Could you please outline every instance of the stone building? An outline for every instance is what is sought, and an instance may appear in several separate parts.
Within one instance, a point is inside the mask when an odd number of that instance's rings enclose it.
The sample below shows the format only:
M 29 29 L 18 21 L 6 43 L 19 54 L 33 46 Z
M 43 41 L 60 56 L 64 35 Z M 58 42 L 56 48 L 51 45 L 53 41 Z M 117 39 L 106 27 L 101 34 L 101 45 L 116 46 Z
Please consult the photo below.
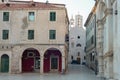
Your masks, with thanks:
M 95 21 L 96 25 L 96 51 L 97 55 L 96 57 L 98 61 L 98 75 L 96 76 L 103 77 L 107 80 L 120 80 L 120 72 L 119 65 L 120 67 L 119 63 L 120 59 L 119 57 L 120 47 L 119 39 L 120 40 L 119 36 L 120 34 L 120 18 L 119 20 L 120 14 L 120 1 L 118 0 L 94 0 L 96 1 L 95 5 L 96 3 L 95 9 L 96 7 L 96 23 Z
M 71 18 L 70 22 L 69 37 L 69 58 L 68 59 L 69 63 L 73 63 L 71 62 L 75 63 L 74 62 L 79 64 L 83 64 L 81 63 L 85 62 L 85 57 L 84 59 L 85 53 L 84 49 L 85 47 L 85 38 L 86 34 L 85 33 L 85 29 L 82 24 L 83 24 L 82 21 L 83 21 L 82 16 L 78 14 L 78 15 L 75 16 L 75 20 L 72 16 L 72 20 Z
M 114 0 L 98 0 L 97 3 L 98 4 L 96 8 L 96 19 L 98 31 L 97 36 L 98 37 L 97 40 L 97 50 L 98 54 L 99 72 L 98 76 L 105 77 L 103 78 L 109 79 L 113 79 L 113 16 L 114 16 L 113 12 L 112 5 L 114 2 Z
M 0 35 L 0 63 L 1 61 L 0 70 L 2 72 L 16 73 L 31 72 L 38 72 L 42 74 L 42 73 L 55 72 L 61 72 L 66 70 L 67 68 L 67 60 L 68 50 L 68 46 L 67 42 L 65 42 L 66 35 L 68 35 L 68 23 L 69 25 L 68 19 L 67 12 L 66 8 L 64 4 L 54 4 L 46 2 L 46 3 L 26 1 L 27 2 L 15 1 L 6 1 L 2 0 L 0 3 Z
M 93 70 L 96 71 L 97 67 L 96 63 L 97 63 L 96 55 L 97 57 L 96 48 L 96 7 L 95 9 L 96 5 L 97 4 L 95 4 L 87 19 L 85 23 L 86 31 L 86 50 L 85 48 L 86 54 L 86 65 Z

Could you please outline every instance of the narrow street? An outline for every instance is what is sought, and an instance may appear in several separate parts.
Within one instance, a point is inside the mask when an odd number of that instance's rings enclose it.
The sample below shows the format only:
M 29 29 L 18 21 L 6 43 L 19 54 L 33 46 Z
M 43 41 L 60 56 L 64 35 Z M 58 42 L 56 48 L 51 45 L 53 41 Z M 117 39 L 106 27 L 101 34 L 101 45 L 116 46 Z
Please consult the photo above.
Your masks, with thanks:
M 101 79 L 96 77 L 96 76 L 92 70 L 90 70 L 86 67 L 82 65 L 69 65 L 69 69 L 67 73 L 65 74 L 66 75 L 53 73 L 41 75 L 38 73 L 30 73 L 16 74 L 1 73 L 0 74 L 0 80 L 103 80 Z

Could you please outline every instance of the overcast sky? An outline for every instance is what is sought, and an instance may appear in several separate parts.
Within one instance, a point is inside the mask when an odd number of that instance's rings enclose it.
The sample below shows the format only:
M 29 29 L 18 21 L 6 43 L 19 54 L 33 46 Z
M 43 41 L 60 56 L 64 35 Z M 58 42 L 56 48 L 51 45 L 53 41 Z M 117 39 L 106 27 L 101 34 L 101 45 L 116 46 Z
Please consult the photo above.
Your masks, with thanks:
M 92 9 L 92 8 L 94 5 L 95 1 L 93 0 L 48 0 L 50 4 L 51 3 L 60 3 L 65 4 L 68 12 L 69 20 L 73 14 L 73 16 L 74 16 L 79 13 L 79 14 L 83 16 L 83 25 L 84 23 L 85 22 L 87 17 L 88 17 L 89 14 Z M 46 0 L 45 0 L 35 0 L 33 1 L 46 2 Z

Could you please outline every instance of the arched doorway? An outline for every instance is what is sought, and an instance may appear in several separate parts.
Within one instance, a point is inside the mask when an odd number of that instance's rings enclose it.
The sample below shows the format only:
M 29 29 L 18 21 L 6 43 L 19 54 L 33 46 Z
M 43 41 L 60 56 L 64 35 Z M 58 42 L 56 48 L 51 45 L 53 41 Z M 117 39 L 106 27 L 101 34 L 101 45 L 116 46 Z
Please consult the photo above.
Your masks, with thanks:
M 1 72 L 9 72 L 9 56 L 6 54 L 5 54 L 1 56 Z
M 47 50 L 44 55 L 44 72 L 61 72 L 62 64 L 62 57 L 61 53 L 58 49 L 54 48 L 51 48 Z
M 22 59 L 22 72 L 39 72 L 40 70 L 40 54 L 39 53 L 36 49 L 30 48 L 28 49 L 27 49 L 23 52 Z

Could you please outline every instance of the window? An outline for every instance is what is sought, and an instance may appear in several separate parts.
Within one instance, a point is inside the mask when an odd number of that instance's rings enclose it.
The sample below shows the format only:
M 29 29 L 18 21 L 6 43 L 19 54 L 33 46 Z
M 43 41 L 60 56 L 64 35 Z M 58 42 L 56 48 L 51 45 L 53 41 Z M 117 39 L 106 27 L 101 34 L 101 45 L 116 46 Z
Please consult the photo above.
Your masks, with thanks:
M 86 57 L 84 55 L 84 60 L 86 60 Z
M 4 40 L 8 39 L 9 31 L 10 30 L 3 30 L 3 38 L 2 36 L 3 40 Z
M 75 46 L 77 47 L 81 47 L 81 44 L 79 43 Z
M 80 52 L 78 52 L 78 56 L 80 56 Z
M 92 36 L 91 39 L 91 44 L 95 43 L 94 42 L 94 36 Z
M 56 12 L 50 12 L 50 21 L 56 21 Z
M 69 42 L 69 35 L 67 33 L 65 36 L 65 42 Z
M 28 30 L 28 38 L 29 40 L 34 39 L 34 30 Z
M 3 12 L 3 21 L 9 21 L 9 12 Z
M 28 52 L 27 57 L 34 57 L 34 53 L 32 52 Z
M 34 21 L 35 19 L 35 13 L 33 12 L 29 12 L 29 17 L 28 15 L 29 21 Z
M 90 54 L 90 61 L 92 61 L 92 54 Z
M 4 2 L 4 0 L 1 1 Z
M 74 45 L 74 42 L 71 42 L 71 46 L 73 49 Z
M 73 61 L 73 56 L 71 54 L 71 58 Z
M 78 39 L 80 39 L 80 36 L 78 36 Z
M 56 39 L 56 30 L 50 30 L 49 33 L 49 39 Z

